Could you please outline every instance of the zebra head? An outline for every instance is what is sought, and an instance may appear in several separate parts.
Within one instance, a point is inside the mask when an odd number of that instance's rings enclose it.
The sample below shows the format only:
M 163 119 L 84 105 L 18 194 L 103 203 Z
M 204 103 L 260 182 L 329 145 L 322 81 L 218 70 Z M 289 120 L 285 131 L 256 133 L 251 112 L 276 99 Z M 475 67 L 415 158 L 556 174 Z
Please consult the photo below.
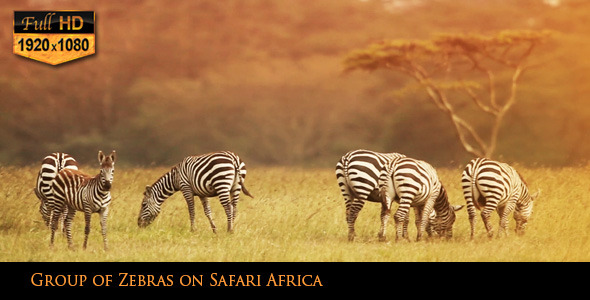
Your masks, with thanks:
M 535 194 L 529 196 L 523 201 L 517 204 L 514 211 L 513 216 L 516 222 L 516 228 L 515 230 L 518 235 L 522 235 L 525 233 L 525 229 L 529 219 L 533 212 L 533 208 L 534 200 L 537 199 L 541 192 L 539 189 Z
M 431 228 L 426 230 L 430 232 L 433 230 L 438 236 L 442 237 L 451 238 L 452 236 L 452 228 L 454 223 L 456 219 L 455 211 L 462 209 L 465 205 L 449 205 L 449 209 L 444 213 L 438 214 L 434 209 L 429 216 L 428 228 L 429 227 Z
M 114 165 L 116 158 L 116 152 L 113 150 L 111 154 L 107 156 L 101 151 L 98 152 L 98 159 L 101 166 L 100 174 L 100 178 L 101 186 L 108 190 L 111 188 L 114 176 Z
M 155 219 L 158 215 L 160 211 L 160 205 L 157 199 L 156 194 L 151 186 L 147 185 L 143 195 L 144 195 L 141 205 L 141 207 L 138 219 L 138 226 L 143 228 L 151 224 Z

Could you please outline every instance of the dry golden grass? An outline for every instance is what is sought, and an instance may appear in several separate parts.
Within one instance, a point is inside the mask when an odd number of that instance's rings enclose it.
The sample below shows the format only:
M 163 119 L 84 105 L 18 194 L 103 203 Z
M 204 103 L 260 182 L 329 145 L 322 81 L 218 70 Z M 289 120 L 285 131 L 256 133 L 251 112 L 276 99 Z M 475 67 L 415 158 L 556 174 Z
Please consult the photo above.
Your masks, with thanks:
M 98 215 L 93 215 L 89 244 L 87 251 L 81 249 L 83 238 L 83 216 L 77 212 L 73 233 L 76 250 L 68 251 L 64 235 L 58 235 L 54 250 L 49 247 L 49 229 L 42 223 L 33 189 L 36 178 L 37 166 L 21 168 L 0 166 L 0 261 L 10 262 L 35 261 L 105 261 L 276 262 L 304 262 L 491 261 L 590 261 L 590 176 L 590 167 L 546 168 L 517 167 L 528 181 L 532 190 L 542 189 L 525 237 L 516 236 L 513 231 L 515 222 L 510 222 L 509 237 L 488 239 L 480 219 L 477 224 L 477 236 L 472 242 L 469 238 L 469 224 L 465 209 L 459 212 L 454 229 L 454 237 L 449 241 L 436 239 L 414 242 L 415 226 L 410 226 L 411 242 L 393 242 L 394 227 L 391 221 L 389 231 L 390 242 L 379 242 L 377 236 L 380 206 L 373 203 L 366 204 L 357 221 L 357 238 L 355 242 L 348 242 L 343 202 L 332 169 L 304 169 L 280 167 L 250 167 L 246 185 L 255 198 L 242 197 L 238 206 L 239 212 L 235 234 L 225 233 L 226 223 L 225 216 L 217 198 L 211 201 L 214 218 L 219 229 L 217 235 L 212 233 L 200 205 L 196 206 L 196 232 L 190 232 L 186 204 L 179 192 L 164 203 L 162 212 L 153 224 L 143 230 L 137 227 L 137 217 L 144 187 L 153 182 L 169 168 L 117 168 L 112 193 L 113 201 L 108 222 L 109 251 L 103 251 Z M 464 204 L 460 186 L 460 169 L 439 169 L 439 174 L 449 193 L 452 204 Z M 93 174 L 97 172 L 94 167 L 83 167 L 87 172 Z M 497 228 L 497 214 L 493 222 Z

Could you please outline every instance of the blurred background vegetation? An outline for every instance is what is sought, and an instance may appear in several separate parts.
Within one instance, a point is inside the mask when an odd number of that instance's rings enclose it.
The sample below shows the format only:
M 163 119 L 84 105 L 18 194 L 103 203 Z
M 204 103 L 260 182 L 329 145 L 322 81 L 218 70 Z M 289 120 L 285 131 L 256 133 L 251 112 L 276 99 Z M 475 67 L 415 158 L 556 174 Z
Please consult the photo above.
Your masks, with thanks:
M 400 152 L 442 166 L 464 165 L 471 157 L 461 146 L 449 120 L 427 98 L 427 94 L 404 75 L 384 71 L 343 73 L 343 60 L 350 51 L 384 39 L 429 39 L 440 33 L 493 33 L 503 30 L 552 30 L 559 33 L 552 42 L 534 51 L 541 64 L 521 78 L 516 102 L 501 127 L 496 155 L 499 159 L 531 165 L 554 166 L 586 164 L 590 155 L 590 109 L 588 105 L 590 64 L 590 2 L 583 0 L 319 0 L 138 1 L 7 0 L 1 2 L 0 54 L 0 164 L 38 164 L 46 154 L 56 151 L 69 152 L 83 163 L 95 163 L 97 150 L 117 150 L 120 163 L 141 166 L 175 164 L 187 155 L 219 150 L 233 150 L 250 165 L 289 165 L 333 167 L 340 156 L 351 149 L 364 148 L 386 152 Z M 13 10 L 69 10 L 96 11 L 97 54 L 55 67 L 11 54 Z

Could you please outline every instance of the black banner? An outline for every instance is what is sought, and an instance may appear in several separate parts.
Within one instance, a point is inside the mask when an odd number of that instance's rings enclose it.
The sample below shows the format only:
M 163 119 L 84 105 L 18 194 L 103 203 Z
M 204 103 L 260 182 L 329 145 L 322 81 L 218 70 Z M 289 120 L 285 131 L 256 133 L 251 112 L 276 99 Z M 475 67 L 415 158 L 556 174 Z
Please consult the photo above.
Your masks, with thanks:
M 271 292 L 286 296 L 307 295 L 318 297 L 327 295 L 330 299 L 339 296 L 370 298 L 411 293 L 413 298 L 421 298 L 488 293 L 492 291 L 504 291 L 514 297 L 521 295 L 529 297 L 535 293 L 545 294 L 549 288 L 560 291 L 560 296 L 565 298 L 564 288 L 571 292 L 585 285 L 586 277 L 580 268 L 586 268 L 588 264 L 568 263 L 382 263 L 285 263 L 281 262 L 263 263 L 219 263 L 209 262 L 145 263 L 124 262 L 110 263 L 89 262 L 77 263 L 42 263 L 4 263 L 0 278 L 0 285 L 5 291 L 15 289 L 42 293 L 47 296 L 49 292 L 59 294 L 74 291 L 95 291 L 101 294 L 107 291 L 119 292 L 128 291 L 132 293 L 145 292 L 153 296 L 157 293 L 168 296 L 172 292 L 186 290 L 195 295 L 204 292 L 244 295 L 249 293 L 258 296 Z
M 95 15 L 93 11 L 14 11 L 14 33 L 45 34 L 55 33 L 66 34 L 93 34 L 95 31 L 94 25 L 95 19 Z

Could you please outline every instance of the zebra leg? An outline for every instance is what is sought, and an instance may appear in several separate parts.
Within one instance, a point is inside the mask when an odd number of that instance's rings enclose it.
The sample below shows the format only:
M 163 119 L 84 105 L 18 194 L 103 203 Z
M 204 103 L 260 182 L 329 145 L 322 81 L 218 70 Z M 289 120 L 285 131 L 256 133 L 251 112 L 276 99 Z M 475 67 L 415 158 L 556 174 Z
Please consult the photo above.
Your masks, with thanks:
M 391 205 L 390 201 L 386 200 L 382 203 L 381 216 L 380 214 L 381 220 L 381 227 L 378 236 L 380 241 L 386 241 L 386 229 L 389 218 L 391 213 L 391 208 L 390 210 Z
M 421 238 L 422 233 L 421 232 L 421 227 L 423 215 L 424 207 L 414 207 L 415 219 L 415 225 L 417 230 L 417 234 L 416 241 L 419 241 Z M 408 221 L 409 223 L 409 212 L 408 215 L 406 218 Z
M 67 206 L 65 208 L 64 206 L 64 211 L 60 214 L 59 219 L 59 225 L 62 226 L 62 233 L 65 234 L 66 234 L 66 230 L 65 225 L 67 215 L 69 210 Z
M 409 227 L 409 210 L 407 214 L 403 224 L 403 232 L 402 237 L 405 239 L 409 239 L 408 229 Z
M 515 202 L 516 201 L 510 201 L 503 207 L 499 207 L 498 209 L 498 213 L 500 217 L 500 221 L 498 235 L 500 235 L 507 236 L 508 234 L 508 229 L 507 231 L 509 216 L 512 212 L 514 210 Z
M 233 211 L 232 218 L 233 218 L 232 222 L 235 223 L 235 220 L 236 222 L 238 212 L 237 207 L 239 201 L 241 190 L 239 187 L 233 191 L 231 197 L 232 195 L 231 202 Z
M 346 217 L 348 228 L 349 233 L 348 234 L 348 240 L 350 241 L 354 241 L 355 237 L 355 228 L 354 228 L 356 220 L 360 211 L 364 205 L 365 201 L 364 201 L 360 199 L 352 199 L 352 201 L 347 202 Z
M 407 199 L 403 197 L 401 197 L 399 206 L 394 216 L 394 218 L 396 225 L 396 242 L 401 238 L 408 240 L 407 231 L 405 236 L 404 233 L 404 223 L 409 222 L 408 214 L 410 207 L 411 199 Z
M 467 201 L 467 206 L 468 216 L 470 224 L 471 232 L 470 238 L 473 240 L 475 232 L 476 218 L 476 209 L 472 201 Z
M 420 212 L 422 214 L 418 214 L 417 210 L 416 215 L 417 236 L 416 241 L 420 241 L 424 232 L 425 232 L 430 219 L 430 215 L 433 211 L 434 202 L 438 198 L 439 194 L 438 192 L 434 192 L 430 197 L 422 208 Z
M 73 221 L 75 214 L 75 209 L 67 209 L 67 207 L 66 206 L 67 212 L 66 210 L 67 213 L 64 219 L 64 223 L 63 224 L 64 228 L 63 229 L 67 238 L 68 245 L 69 249 L 73 250 L 72 232 L 71 231 Z
M 354 229 L 354 225 L 358 212 L 354 213 L 353 211 L 354 207 L 353 203 L 355 199 L 351 197 L 350 191 L 346 183 L 338 176 L 338 183 L 340 187 L 341 193 L 344 199 L 345 205 L 346 218 L 348 229 L 348 241 L 354 241 L 355 235 Z M 364 202 L 360 204 L 362 209 Z
M 195 224 L 194 199 L 194 195 L 190 187 L 183 187 L 181 190 L 184 198 L 187 204 L 189 216 L 190 224 L 191 231 L 195 231 Z
M 54 244 L 55 231 L 56 231 L 58 227 L 59 221 L 58 221 L 60 213 L 57 209 L 54 208 L 54 209 L 49 220 L 50 230 L 51 228 L 50 243 L 50 247 L 53 248 Z
M 211 215 L 211 211 L 208 199 L 207 197 L 199 197 L 201 201 L 202 207 L 203 205 L 204 212 L 209 221 L 213 233 L 216 233 L 216 226 L 213 220 Z
M 104 248 L 105 251 L 108 250 L 107 233 L 107 217 L 109 212 L 109 208 L 108 206 L 104 208 L 99 212 L 100 216 L 100 223 L 102 232 Z
M 234 232 L 234 216 L 233 218 L 234 212 L 234 208 L 231 202 L 231 197 L 230 192 L 226 190 L 219 193 L 218 192 L 219 198 L 219 200 L 225 211 L 225 214 L 227 218 L 227 232 L 232 233 Z
M 87 247 L 88 238 L 90 233 L 91 217 L 91 212 L 87 211 L 84 211 L 85 225 L 85 231 L 84 229 L 85 236 L 83 246 L 84 251 Z
M 493 227 L 490 221 L 490 218 L 492 213 L 496 208 L 497 207 L 493 206 L 486 205 L 484 209 L 482 210 L 481 215 L 483 221 L 488 234 L 488 238 L 492 238 L 494 234 L 493 231 Z

